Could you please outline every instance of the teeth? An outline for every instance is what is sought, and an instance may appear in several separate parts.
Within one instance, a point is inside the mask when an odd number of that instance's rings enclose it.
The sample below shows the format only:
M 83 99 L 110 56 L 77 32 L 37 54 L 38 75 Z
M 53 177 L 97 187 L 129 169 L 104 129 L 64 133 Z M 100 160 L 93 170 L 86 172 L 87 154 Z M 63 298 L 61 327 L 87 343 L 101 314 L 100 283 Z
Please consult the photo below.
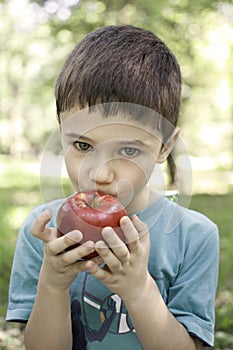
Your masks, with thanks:
M 78 201 L 76 202 L 79 207 L 83 208 L 87 207 L 86 202 L 80 201 Z
M 81 195 L 81 196 L 86 203 L 86 194 L 82 192 Z

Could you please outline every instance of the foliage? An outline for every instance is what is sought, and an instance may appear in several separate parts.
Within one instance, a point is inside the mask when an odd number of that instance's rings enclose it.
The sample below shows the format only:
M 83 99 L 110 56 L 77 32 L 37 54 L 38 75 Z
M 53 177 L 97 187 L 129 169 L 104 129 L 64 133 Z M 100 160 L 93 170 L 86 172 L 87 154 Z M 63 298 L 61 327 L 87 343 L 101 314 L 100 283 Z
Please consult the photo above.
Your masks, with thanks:
M 137 25 L 153 31 L 166 41 L 176 54 L 181 65 L 183 76 L 183 108 L 181 114 L 181 122 L 184 131 L 182 136 L 193 155 L 205 155 L 208 147 L 208 155 L 215 159 L 215 167 L 221 166 L 228 167 L 232 164 L 232 92 L 233 78 L 231 61 L 233 41 L 233 6 L 227 2 L 204 0 L 169 0 L 163 1 L 145 0 L 115 0 L 111 1 L 103 0 L 49 0 L 25 1 L 10 0 L 0 2 L 1 20 L 0 32 L 1 36 L 1 55 L 0 70 L 2 86 L 0 93 L 1 102 L 0 111 L 0 152 L 21 155 L 27 153 L 38 154 L 51 132 L 56 126 L 55 107 L 53 93 L 54 82 L 62 63 L 77 41 L 81 40 L 85 34 L 103 25 L 126 23 Z
M 0 28 L 0 75 L 1 79 L 0 100 L 0 153 L 21 156 L 37 156 L 43 148 L 48 138 L 57 126 L 53 89 L 57 74 L 66 57 L 77 42 L 89 32 L 104 25 L 126 23 L 137 25 L 153 31 L 166 41 L 176 55 L 182 67 L 183 81 L 183 105 L 181 113 L 182 138 L 191 155 L 203 158 L 206 170 L 211 156 L 211 167 L 232 170 L 232 138 L 233 106 L 232 102 L 233 80 L 232 56 L 233 46 L 233 7 L 230 1 L 190 0 L 111 0 L 22 0 L 0 0 L 1 23 Z M 39 190 L 38 167 L 34 162 L 20 162 L 10 158 L 1 158 L 0 176 L 1 190 L 0 205 L 1 209 L 0 226 L 1 231 L 0 252 L 0 316 L 5 313 L 10 270 L 16 241 L 18 228 L 29 211 L 42 200 Z M 221 262 L 218 295 L 216 305 L 216 349 L 233 348 L 232 336 L 233 332 L 233 284 L 231 276 L 233 235 L 232 226 L 232 195 L 205 195 L 192 196 L 191 207 L 205 213 L 219 225 L 221 242 Z M 49 188 L 53 188 L 55 181 L 51 178 L 46 180 Z M 64 191 L 69 193 L 71 187 L 64 181 Z M 6 348 L 11 349 L 7 343 Z

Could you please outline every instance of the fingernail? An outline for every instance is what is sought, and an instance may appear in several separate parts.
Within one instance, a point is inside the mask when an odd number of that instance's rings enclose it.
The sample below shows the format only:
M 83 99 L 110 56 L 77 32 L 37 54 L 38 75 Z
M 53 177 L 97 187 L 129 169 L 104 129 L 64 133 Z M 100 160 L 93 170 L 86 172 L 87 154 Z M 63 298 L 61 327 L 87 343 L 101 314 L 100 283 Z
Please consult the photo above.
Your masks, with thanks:
M 98 248 L 102 249 L 107 248 L 107 246 L 104 241 L 99 241 L 96 243 L 96 247 L 98 250 Z
M 44 213 L 43 211 L 41 215 L 42 219 L 51 219 L 52 216 L 50 211 L 49 210 L 45 210 Z
M 95 261 L 98 263 L 96 264 L 100 264 L 104 263 L 104 260 L 99 256 L 95 258 L 97 259 Z
M 113 228 L 109 226 L 107 226 L 103 228 L 102 233 L 107 234 L 111 234 L 113 230 Z
M 83 246 L 87 247 L 89 249 L 93 249 L 95 244 L 94 243 L 93 241 L 88 241 L 84 243 Z
M 68 238 L 74 241 L 75 242 L 79 242 L 82 238 L 82 234 L 81 232 L 77 230 L 74 230 L 72 231 L 67 234 Z
M 123 216 L 125 217 L 122 217 L 120 223 L 121 221 L 122 226 L 123 225 L 129 224 L 130 220 L 128 216 Z

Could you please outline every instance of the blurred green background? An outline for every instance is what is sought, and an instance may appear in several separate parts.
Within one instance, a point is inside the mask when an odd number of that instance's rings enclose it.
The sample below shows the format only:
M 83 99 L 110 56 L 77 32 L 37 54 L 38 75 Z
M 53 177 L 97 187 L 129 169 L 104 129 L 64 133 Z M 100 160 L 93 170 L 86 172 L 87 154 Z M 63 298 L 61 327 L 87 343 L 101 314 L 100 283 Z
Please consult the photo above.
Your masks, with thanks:
M 221 260 L 219 285 L 216 303 L 216 349 L 233 349 L 233 280 L 232 276 L 233 226 L 232 210 L 233 198 L 233 69 L 233 6 L 231 1 L 192 0 L 130 0 L 100 0 L 50 0 L 44 1 L 14 0 L 0 1 L 0 192 L 0 320 L 5 316 L 9 276 L 19 227 L 29 211 L 43 200 L 40 190 L 40 161 L 46 142 L 57 126 L 53 89 L 56 76 L 65 59 L 76 43 L 87 33 L 104 25 L 125 23 L 141 26 L 154 32 L 164 40 L 177 56 L 181 66 L 183 78 L 182 105 L 180 124 L 182 128 L 181 137 L 189 155 L 192 164 L 193 190 L 192 200 L 189 206 L 206 214 L 219 225 L 221 244 Z M 0 349 L 13 349 L 11 343 L 6 343 L 0 331 Z M 51 175 L 45 181 L 48 187 L 56 189 L 55 179 Z M 70 186 L 64 177 L 64 193 L 70 193 Z

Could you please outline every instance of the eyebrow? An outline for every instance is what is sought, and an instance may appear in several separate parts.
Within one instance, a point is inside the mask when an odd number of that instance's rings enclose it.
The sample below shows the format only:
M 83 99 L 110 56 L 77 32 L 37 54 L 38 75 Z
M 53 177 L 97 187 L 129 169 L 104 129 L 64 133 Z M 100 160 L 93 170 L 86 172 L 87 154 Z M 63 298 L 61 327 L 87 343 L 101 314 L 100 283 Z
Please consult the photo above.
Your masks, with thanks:
M 89 138 L 85 136 L 78 134 L 74 133 L 70 132 L 72 133 L 65 133 L 65 136 L 74 138 L 78 139 L 82 139 L 83 141 L 89 143 L 87 142 L 92 142 L 94 141 Z
M 129 139 L 124 141 L 124 139 L 122 139 L 124 143 L 135 144 L 144 147 L 152 151 L 153 149 L 152 145 L 149 144 L 140 140 L 131 140 Z M 74 133 L 70 132 L 72 133 L 65 133 L 65 136 L 74 138 L 79 139 L 80 139 L 84 142 L 91 143 L 93 143 L 93 140 L 83 135 L 78 134 Z
M 129 139 L 128 143 L 136 144 L 138 145 L 146 148 L 152 150 L 152 146 L 149 144 L 140 140 L 134 140 L 130 141 Z

